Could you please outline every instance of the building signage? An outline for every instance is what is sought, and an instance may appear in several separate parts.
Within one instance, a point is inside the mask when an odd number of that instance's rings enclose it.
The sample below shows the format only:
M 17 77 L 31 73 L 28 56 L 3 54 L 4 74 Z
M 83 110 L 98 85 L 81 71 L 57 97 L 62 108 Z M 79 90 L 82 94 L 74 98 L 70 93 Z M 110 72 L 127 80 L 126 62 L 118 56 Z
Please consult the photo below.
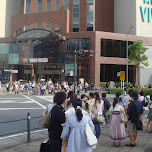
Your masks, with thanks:
M 28 63 L 26 64 L 31 63 L 47 63 L 48 62 L 48 58 L 24 58 L 22 59 L 23 63 Z
M 142 20 L 144 23 L 148 17 L 148 22 L 150 23 L 151 22 L 152 14 L 152 0 L 142 0 L 144 4 L 148 4 L 150 6 L 148 7 L 149 6 L 144 7 L 142 4 L 140 7 L 141 14 Z

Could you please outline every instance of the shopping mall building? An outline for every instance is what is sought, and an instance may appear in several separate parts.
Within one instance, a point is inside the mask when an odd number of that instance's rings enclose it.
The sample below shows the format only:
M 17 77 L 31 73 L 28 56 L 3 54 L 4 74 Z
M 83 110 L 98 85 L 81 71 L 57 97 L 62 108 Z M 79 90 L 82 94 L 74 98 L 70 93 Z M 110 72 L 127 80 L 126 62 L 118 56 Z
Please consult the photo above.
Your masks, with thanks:
M 3 38 L 0 38 L 0 78 L 3 79 L 9 77 L 9 73 L 3 71 L 6 69 L 11 69 L 18 70 L 18 74 L 13 74 L 13 80 L 25 79 L 23 80 L 41 79 L 43 78 L 47 80 L 51 77 L 54 81 L 59 81 L 64 80 L 73 81 L 74 61 L 74 51 L 87 50 L 92 50 L 83 57 L 77 55 L 77 68 L 76 70 L 77 80 L 81 79 L 97 85 L 101 82 L 120 81 L 117 76 L 117 72 L 126 70 L 126 44 L 127 34 L 131 26 L 136 25 L 130 32 L 128 38 L 130 45 L 135 41 L 143 40 L 144 45 L 149 48 L 146 53 L 149 58 L 149 67 L 140 70 L 140 81 L 141 85 L 149 84 L 152 80 L 152 52 L 152 20 L 152 5 L 151 0 L 6 0 L 5 9 L 6 10 L 4 16 L 6 19 L 3 26 Z M 129 64 L 129 82 L 136 83 L 138 76 L 133 62 Z

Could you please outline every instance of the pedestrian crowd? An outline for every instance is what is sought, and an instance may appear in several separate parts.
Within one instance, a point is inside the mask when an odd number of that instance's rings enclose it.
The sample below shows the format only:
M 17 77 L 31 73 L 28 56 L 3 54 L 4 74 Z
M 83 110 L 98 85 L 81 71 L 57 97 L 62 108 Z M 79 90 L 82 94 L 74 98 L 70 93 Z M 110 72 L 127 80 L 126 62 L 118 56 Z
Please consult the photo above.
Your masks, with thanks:
M 122 100 L 120 91 L 116 93 L 116 97 L 114 97 L 113 102 L 109 102 L 106 96 L 106 93 L 102 93 L 102 97 L 101 98 L 98 92 L 92 93 L 90 92 L 88 97 L 86 94 L 82 94 L 80 100 L 77 96 L 73 91 L 69 91 L 68 95 L 64 92 L 57 92 L 54 97 L 53 104 L 47 105 L 45 110 L 42 115 L 44 117 L 47 113 L 49 116 L 50 124 L 48 128 L 49 136 L 49 152 L 61 152 L 63 147 L 64 152 L 92 152 L 93 148 L 95 148 L 97 143 L 93 145 L 90 145 L 89 136 L 91 136 L 87 129 L 87 123 L 90 127 L 90 131 L 94 132 L 97 140 L 102 136 L 102 129 L 106 124 L 109 128 L 109 137 L 113 142 L 113 147 L 121 147 L 122 140 L 125 140 L 127 135 L 128 135 L 130 139 L 130 143 L 125 146 L 134 147 L 138 145 L 136 145 L 137 133 L 138 130 L 143 130 L 143 123 L 142 125 L 143 118 L 143 114 L 145 107 L 145 102 L 149 109 L 149 116 L 148 114 L 149 121 L 148 126 L 150 123 L 150 131 L 147 133 L 152 133 L 152 96 L 149 97 L 149 102 L 144 96 L 143 92 L 140 93 L 140 97 L 138 99 L 138 93 L 134 92 L 133 90 L 129 90 L 129 94 Z
M 29 82 L 21 80 L 20 81 L 10 82 L 6 83 L 6 88 L 7 92 L 11 94 L 14 93 L 17 95 L 20 94 L 22 95 L 24 93 L 30 95 L 39 95 L 50 94 L 54 94 L 59 91 L 63 91 L 64 90 L 66 92 L 73 91 L 74 89 L 74 85 L 73 83 L 69 84 L 68 82 L 64 81 L 60 82 L 62 83 L 56 82 L 54 84 L 50 77 L 50 79 L 47 81 L 43 80 L 45 79 L 39 80 L 37 82 L 33 80 L 34 81 L 29 81 Z M 75 84 L 75 89 L 78 94 L 79 94 L 82 89 L 84 89 L 86 93 L 87 91 L 89 85 L 86 81 L 84 85 L 81 84 L 81 82 Z M 0 84 L 0 90 L 1 88 L 1 82 Z

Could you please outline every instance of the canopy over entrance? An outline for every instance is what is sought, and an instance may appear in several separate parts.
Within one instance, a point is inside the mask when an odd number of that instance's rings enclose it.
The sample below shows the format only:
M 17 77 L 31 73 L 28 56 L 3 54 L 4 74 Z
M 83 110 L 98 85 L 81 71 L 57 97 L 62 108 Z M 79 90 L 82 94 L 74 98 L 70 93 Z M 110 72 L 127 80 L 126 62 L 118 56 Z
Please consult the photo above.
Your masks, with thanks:
M 61 35 L 57 33 L 44 29 L 39 29 L 35 28 L 37 29 L 30 29 L 23 32 L 14 37 L 14 41 L 18 41 L 19 42 L 24 41 L 28 41 L 43 40 L 65 40 L 65 38 Z

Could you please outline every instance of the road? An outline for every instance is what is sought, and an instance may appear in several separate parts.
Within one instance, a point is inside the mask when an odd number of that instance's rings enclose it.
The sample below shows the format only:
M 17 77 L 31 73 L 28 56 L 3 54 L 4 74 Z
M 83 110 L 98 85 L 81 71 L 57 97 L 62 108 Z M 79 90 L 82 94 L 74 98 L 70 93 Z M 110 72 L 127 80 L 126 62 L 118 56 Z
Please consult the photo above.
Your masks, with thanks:
M 27 113 L 29 112 L 31 116 L 31 118 L 33 117 L 37 117 L 41 116 L 43 111 L 44 111 L 46 105 L 53 101 L 53 96 L 36 96 L 18 95 L 0 95 L 0 122 L 13 121 L 11 120 L 25 119 L 27 118 Z M 24 121 L 20 121 L 8 123 L 3 123 L 5 124 L 0 123 L 0 137 L 2 137 L 4 135 L 10 135 L 10 133 L 21 131 L 27 129 L 27 121 L 25 120 Z M 38 122 L 39 120 L 39 118 L 35 119 L 32 119 L 31 122 L 31 129 L 35 128 L 39 128 L 41 127 Z
M 29 96 L 25 95 L 10 95 L 6 94 L 8 95 L 0 95 L 0 137 L 11 135 L 11 133 L 17 132 L 20 131 L 27 130 L 27 120 L 14 122 L 6 123 L 2 124 L 1 122 L 3 122 L 21 119 L 26 119 L 27 117 L 27 113 L 29 112 L 31 116 L 31 118 L 36 117 L 40 117 L 46 106 L 48 104 L 53 101 L 53 96 L 41 96 L 33 95 Z M 31 119 L 31 129 L 38 128 L 42 127 L 38 123 L 40 118 L 35 118 L 37 119 Z M 112 101 L 113 97 L 114 96 L 109 96 L 107 97 L 109 101 Z M 146 109 L 145 113 L 145 117 L 147 116 L 148 112 Z

